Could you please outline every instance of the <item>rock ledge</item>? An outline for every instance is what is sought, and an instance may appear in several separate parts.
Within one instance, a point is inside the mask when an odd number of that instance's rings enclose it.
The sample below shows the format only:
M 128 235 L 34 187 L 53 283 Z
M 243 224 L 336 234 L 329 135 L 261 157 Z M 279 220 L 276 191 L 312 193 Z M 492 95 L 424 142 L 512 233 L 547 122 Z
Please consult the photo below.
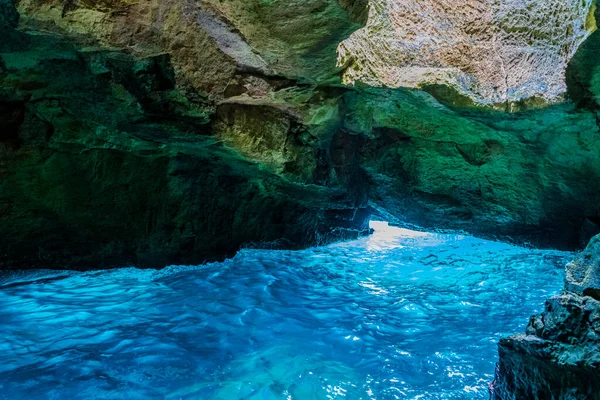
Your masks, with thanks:
M 501 340 L 499 346 L 500 360 L 492 388 L 493 400 L 517 400 L 538 399 L 561 400 L 591 400 L 600 399 L 600 380 L 598 376 L 600 369 L 600 301 L 600 235 L 593 238 L 585 250 L 572 262 L 567 265 L 565 288 L 563 293 L 548 300 L 544 312 L 531 318 L 525 333 Z

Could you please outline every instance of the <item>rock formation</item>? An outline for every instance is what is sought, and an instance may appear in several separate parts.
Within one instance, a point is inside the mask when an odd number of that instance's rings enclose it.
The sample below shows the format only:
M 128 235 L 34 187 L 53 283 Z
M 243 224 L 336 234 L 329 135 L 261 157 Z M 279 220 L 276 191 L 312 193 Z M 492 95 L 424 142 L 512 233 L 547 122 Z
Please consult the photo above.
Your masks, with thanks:
M 297 247 L 364 234 L 370 212 L 395 223 L 439 229 L 461 229 L 472 233 L 563 248 L 575 248 L 598 231 L 600 194 L 596 72 L 596 32 L 579 48 L 567 70 L 568 93 L 575 101 L 527 111 L 509 114 L 473 106 L 470 100 L 441 85 L 427 87 L 430 94 L 418 90 L 342 86 L 335 48 L 367 21 L 367 0 L 306 0 L 301 2 L 248 0 L 154 1 L 138 3 L 121 0 L 19 0 L 20 19 L 10 1 L 0 0 L 0 118 L 3 128 L 0 140 L 0 258 L 1 267 L 49 266 L 54 267 L 123 265 L 160 266 L 171 263 L 194 263 L 230 255 L 242 246 L 255 244 Z M 562 22 L 575 25 L 575 16 Z M 589 6 L 583 2 L 577 16 Z M 371 18 L 380 9 L 370 7 Z
M 18 22 L 19 16 L 16 9 L 14 7 L 11 0 L 0 0 L 0 29 L 4 29 L 16 27 Z
M 411 223 L 431 229 L 451 228 L 487 236 L 491 233 L 504 238 L 516 238 L 539 245 L 573 249 L 586 244 L 590 236 L 581 230 L 588 224 L 597 233 L 596 219 L 600 189 L 600 168 L 597 120 L 594 113 L 579 110 L 568 103 L 512 115 L 498 112 L 466 112 L 441 106 L 429 94 L 409 90 L 371 89 L 346 95 L 346 114 L 344 128 L 349 134 L 367 138 L 362 140 L 360 164 L 368 173 L 371 184 L 370 202 L 383 219 L 403 224 Z
M 67 0 L 19 0 L 18 7 L 23 16 L 22 25 L 30 29 L 58 31 L 82 42 L 92 43 L 124 49 L 138 56 L 149 56 L 164 52 L 170 54 L 179 85 L 190 83 L 195 89 L 207 92 L 218 97 L 242 93 L 259 94 L 270 88 L 268 77 L 296 79 L 304 83 L 340 82 L 335 50 L 340 41 L 360 27 L 354 20 L 360 19 L 361 0 L 348 0 L 341 4 L 336 0 L 315 0 L 297 1 L 292 4 L 283 1 L 207 0 L 196 1 L 182 0 L 132 2 L 125 0 L 89 0 L 85 1 Z
M 500 361 L 497 368 L 496 379 L 492 386 L 493 395 L 496 400 L 519 400 L 538 399 L 561 400 L 592 400 L 600 398 L 600 381 L 597 376 L 600 366 L 600 279 L 600 236 L 596 236 L 590 242 L 585 251 L 566 267 L 566 277 L 565 288 L 562 294 L 548 300 L 543 314 L 532 317 L 525 333 L 501 340 L 499 347 Z
M 371 214 L 397 224 L 461 231 L 546 246 L 574 249 L 600 231 L 600 31 L 588 35 L 595 25 L 590 0 L 561 0 L 553 2 L 479 0 L 450 5 L 432 1 L 326 0 L 149 0 L 19 0 L 17 12 L 11 0 L 0 1 L 0 268 L 91 268 L 121 266 L 159 267 L 175 263 L 194 264 L 229 256 L 245 245 L 296 248 L 366 235 Z M 600 331 L 600 238 L 596 237 L 576 261 L 568 266 L 565 292 L 549 301 L 545 313 L 532 319 L 526 334 L 501 341 L 498 375 L 492 391 L 498 399 L 598 399 L 598 335 Z M 472 104 L 508 103 L 510 114 Z M 342 85 L 342 79 L 393 88 Z M 567 90 L 568 101 L 548 106 Z M 428 92 L 396 87 L 421 86 Z M 531 107 L 537 96 L 545 107 Z M 336 65 L 338 43 L 341 63 Z
M 142 267 L 160 267 L 175 263 L 195 264 L 232 255 L 242 246 L 262 246 L 294 248 L 360 236 L 368 231 L 366 205 L 347 196 L 342 188 L 334 189 L 296 184 L 264 170 L 224 147 L 211 133 L 210 117 L 215 106 L 202 94 L 191 88 L 177 88 L 175 74 L 167 54 L 137 58 L 119 50 L 74 46 L 71 40 L 55 33 L 14 31 L 11 22 L 3 28 L 0 46 L 0 239 L 0 269 L 39 267 L 65 268 L 122 266 L 132 264 Z
M 512 102 L 535 97 L 554 102 L 566 91 L 565 72 L 568 62 L 591 30 L 595 29 L 592 12 L 592 0 L 558 0 L 550 4 L 532 0 L 471 0 L 463 2 L 441 2 L 433 0 L 400 1 L 396 0 L 369 0 L 370 11 L 367 24 L 339 46 L 339 65 L 345 67 L 344 83 L 361 82 L 372 86 L 403 87 L 425 87 L 429 85 L 446 84 L 478 103 L 488 104 Z

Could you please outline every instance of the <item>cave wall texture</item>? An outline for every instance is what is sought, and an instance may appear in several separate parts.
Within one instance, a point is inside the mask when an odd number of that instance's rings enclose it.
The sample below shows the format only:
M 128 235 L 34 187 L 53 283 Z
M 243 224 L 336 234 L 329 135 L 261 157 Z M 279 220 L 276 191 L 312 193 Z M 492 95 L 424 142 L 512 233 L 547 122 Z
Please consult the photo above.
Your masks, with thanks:
M 281 177 L 223 146 L 226 134 L 217 135 L 217 114 L 229 119 L 224 105 L 217 110 L 215 93 L 235 85 L 236 61 L 221 51 L 200 25 L 190 24 L 189 36 L 206 34 L 207 44 L 189 56 L 165 53 L 160 46 L 171 46 L 144 23 L 153 19 L 160 10 L 135 10 L 136 18 L 128 14 L 121 28 L 114 28 L 129 5 L 120 3 L 62 4 L 40 3 L 42 19 L 32 21 L 21 9 L 23 30 L 14 30 L 17 15 L 9 2 L 3 2 L 3 39 L 0 44 L 0 235 L 2 268 L 50 267 L 63 268 L 120 266 L 129 263 L 143 267 L 160 267 L 174 263 L 196 263 L 230 256 L 242 246 L 261 246 L 293 248 L 360 236 L 368 231 L 365 200 L 347 195 L 344 189 L 302 184 Z M 274 115 L 276 128 L 284 126 L 289 117 L 286 111 Z M 135 39 L 126 35 L 127 28 L 135 31 L 142 50 L 129 48 Z M 214 75 L 208 80 L 194 67 L 210 62 L 218 64 L 199 71 Z M 266 72 L 240 65 L 260 75 Z M 200 52 L 210 59 L 195 59 Z M 255 86 L 270 86 L 266 79 Z M 301 134 L 289 127 L 289 135 Z M 183 12 L 175 6 L 168 12 Z M 108 28 L 125 30 L 121 34 Z
M 565 71 L 568 62 L 582 42 L 595 27 L 593 15 L 593 0 L 560 0 L 549 2 L 530 0 L 471 0 L 460 2 L 441 2 L 433 0 L 400 1 L 394 0 L 370 0 L 370 10 L 366 26 L 353 34 L 339 46 L 339 64 L 347 67 L 343 80 L 348 83 L 359 81 L 373 86 L 404 87 L 419 87 L 444 83 L 479 103 L 492 104 L 538 97 L 551 101 L 560 98 L 565 91 Z
M 596 32 L 576 47 L 591 32 L 590 3 L 565 1 L 543 12 L 561 20 L 569 34 L 556 35 L 533 24 L 527 34 L 521 17 L 537 13 L 539 5 L 504 10 L 502 15 L 519 15 L 510 27 L 495 18 L 488 29 L 518 32 L 518 38 L 531 37 L 543 48 L 528 60 L 547 64 L 548 48 L 574 53 L 565 73 L 566 52 L 553 69 L 566 80 L 569 100 L 562 102 L 505 101 L 502 107 L 483 107 L 449 85 L 426 85 L 420 90 L 342 84 L 353 68 L 339 64 L 337 50 L 355 42 L 393 2 L 318 0 L 299 1 L 181 0 L 134 2 L 123 0 L 20 0 L 15 4 L 20 20 L 11 1 L 1 0 L 2 26 L 6 39 L 0 43 L 1 116 L 4 127 L 1 142 L 2 267 L 136 264 L 142 266 L 178 262 L 199 262 L 230 254 L 243 245 L 269 242 L 284 246 L 304 246 L 365 233 L 370 212 L 393 223 L 441 229 L 458 229 L 481 235 L 562 248 L 578 248 L 599 230 L 600 166 L 597 113 Z M 460 27 L 473 15 L 442 7 Z M 495 3 L 474 2 L 468 10 L 499 10 Z M 508 34 L 505 45 L 511 47 L 516 39 Z M 489 72 L 498 73 L 500 64 L 491 66 Z M 215 218 L 225 218 L 226 224 L 214 224 Z M 550 36 L 563 44 L 548 44 Z M 319 221 L 316 228 L 305 221 Z

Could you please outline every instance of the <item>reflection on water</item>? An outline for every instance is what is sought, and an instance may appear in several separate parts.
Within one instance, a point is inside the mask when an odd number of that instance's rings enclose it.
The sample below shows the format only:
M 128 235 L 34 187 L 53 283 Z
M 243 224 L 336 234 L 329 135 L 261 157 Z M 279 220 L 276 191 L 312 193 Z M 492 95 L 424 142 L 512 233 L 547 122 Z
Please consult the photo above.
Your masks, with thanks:
M 375 223 L 376 234 L 362 240 L 299 251 L 243 250 L 233 260 L 196 267 L 170 267 L 161 271 L 126 269 L 84 273 L 43 271 L 0 274 L 0 399 L 454 399 L 486 399 L 496 360 L 496 343 L 500 337 L 523 330 L 530 314 L 540 311 L 544 300 L 562 287 L 563 266 L 573 255 L 569 253 L 526 249 L 464 236 L 413 232 Z

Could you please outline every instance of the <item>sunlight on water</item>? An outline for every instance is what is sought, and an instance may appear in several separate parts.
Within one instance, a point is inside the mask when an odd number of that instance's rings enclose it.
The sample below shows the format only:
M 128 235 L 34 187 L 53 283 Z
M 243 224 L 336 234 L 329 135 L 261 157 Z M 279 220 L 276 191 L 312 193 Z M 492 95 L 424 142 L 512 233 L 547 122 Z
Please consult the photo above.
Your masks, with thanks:
M 456 235 L 451 235 L 442 236 L 427 232 L 422 232 L 390 226 L 387 222 L 377 221 L 370 221 L 370 227 L 374 232 L 368 239 L 367 249 L 373 251 L 382 250 L 388 248 L 400 248 L 408 246 L 419 246 L 436 245 L 440 243 L 440 240 L 455 238 L 461 238 Z
M 0 399 L 462 399 L 486 399 L 496 360 L 496 343 L 501 336 L 522 331 L 530 315 L 542 309 L 543 300 L 561 289 L 564 264 L 573 256 L 569 253 L 526 249 L 465 236 L 409 231 L 374 222 L 375 235 L 360 240 L 300 251 L 243 250 L 233 260 L 196 267 L 173 266 L 160 271 L 125 269 L 82 273 L 43 271 L 6 273 L 0 276 Z

